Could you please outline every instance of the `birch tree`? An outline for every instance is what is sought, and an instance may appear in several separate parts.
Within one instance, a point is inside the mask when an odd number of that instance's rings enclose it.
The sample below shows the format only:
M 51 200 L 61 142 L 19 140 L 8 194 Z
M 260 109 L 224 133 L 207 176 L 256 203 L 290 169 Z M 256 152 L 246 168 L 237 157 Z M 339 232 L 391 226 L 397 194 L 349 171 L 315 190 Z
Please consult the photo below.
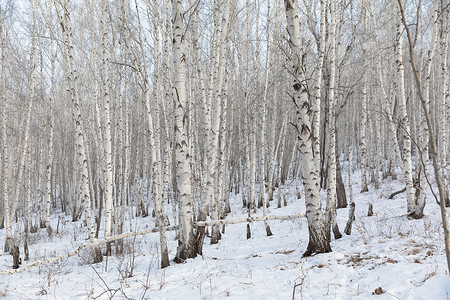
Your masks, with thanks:
M 49 139 L 48 143 L 49 147 L 48 152 L 48 157 L 46 171 L 46 203 L 45 212 L 46 218 L 45 222 L 47 231 L 49 235 L 52 235 L 52 228 L 50 224 L 50 212 L 52 197 L 52 189 L 51 182 L 53 165 L 54 149 L 54 131 L 55 123 L 54 116 L 53 107 L 55 103 L 55 84 L 56 86 L 55 77 L 56 51 L 54 41 L 50 41 L 51 45 L 51 75 L 49 107 L 50 120 L 49 129 Z M 51 8 L 51 6 L 48 7 Z
M 182 0 L 172 0 L 173 16 L 173 52 L 175 72 L 174 85 L 175 117 L 175 153 L 176 165 L 177 193 L 179 206 L 180 228 L 180 235 L 175 262 L 182 262 L 188 258 L 194 258 L 197 254 L 196 242 L 193 230 L 193 215 L 191 197 L 192 191 L 190 171 L 190 157 L 187 135 L 188 114 L 187 110 L 186 79 L 186 64 L 185 41 L 183 21 L 183 9 Z
M 419 219 L 423 217 L 423 213 L 426 202 L 427 184 L 427 178 L 429 178 L 429 173 L 428 168 L 430 160 L 429 159 L 429 133 L 426 121 L 426 115 L 421 111 L 418 131 L 419 131 L 418 137 L 419 151 L 417 159 L 420 165 L 419 172 L 418 194 L 416 198 L 416 205 L 414 209 L 411 213 L 411 216 L 416 219 Z M 423 83 L 424 87 L 424 92 L 423 96 L 426 106 L 430 107 L 430 86 L 432 65 L 438 41 L 438 16 L 439 10 L 436 4 L 433 10 L 433 17 L 431 21 L 433 25 L 431 30 L 433 31 L 432 36 L 431 47 L 428 52 L 427 60 L 425 66 L 425 79 Z
M 265 69 L 266 69 L 265 77 L 264 92 L 261 105 L 261 117 L 262 115 L 261 126 L 261 156 L 260 161 L 261 193 L 263 209 L 263 216 L 267 216 L 267 199 L 265 189 L 265 170 L 266 162 L 265 157 L 267 152 L 266 149 L 266 125 L 267 115 L 266 110 L 267 94 L 269 75 L 269 71 L 272 53 L 271 48 L 269 45 L 270 37 L 270 5 L 270 0 L 268 0 L 267 9 L 267 46 L 266 50 L 267 54 L 266 63 Z M 266 220 L 265 223 L 265 227 L 267 236 L 271 236 L 272 234 L 269 224 Z
M 5 22 L 6 12 L 0 5 L 0 29 L 1 51 L 1 71 L 2 69 L 1 78 L 2 116 L 2 181 L 3 189 L 2 193 L 4 221 L 7 233 L 7 239 L 6 239 L 4 252 L 7 252 L 15 246 L 12 239 L 12 232 L 9 202 L 9 184 L 8 180 L 9 170 L 8 152 L 7 133 L 7 119 L 6 108 L 7 104 L 6 91 L 6 79 L 7 75 L 6 70 L 7 50 L 6 46 L 7 38 L 7 30 Z M 13 268 L 17 268 L 20 266 L 13 260 Z
M 112 224 L 113 182 L 112 155 L 111 125 L 110 106 L 111 97 L 110 99 L 109 60 L 109 41 L 106 21 L 108 13 L 108 0 L 102 0 L 101 5 L 101 16 L 100 23 L 102 39 L 102 52 L 103 86 L 103 97 L 105 121 L 104 140 L 104 150 L 106 171 L 105 174 L 105 192 L 104 196 L 105 208 L 105 238 L 109 238 L 111 236 Z M 105 256 L 111 256 L 111 243 L 106 243 Z
M 409 213 L 415 209 L 415 202 L 412 172 L 411 136 L 410 124 L 407 109 L 405 85 L 405 78 L 403 60 L 403 39 L 402 35 L 403 33 L 401 21 L 401 15 L 398 7 L 396 10 L 396 36 L 395 53 L 397 73 L 397 93 L 399 100 L 399 121 L 402 128 L 403 140 L 403 150 L 402 148 L 403 156 L 403 169 L 406 186 L 407 202 L 407 212 Z
M 398 0 L 398 9 L 403 26 L 406 30 L 409 46 L 410 63 L 412 68 L 416 86 L 426 120 L 430 139 L 430 153 L 439 194 L 439 202 L 444 233 L 444 237 L 445 251 L 448 270 L 450 273 L 450 234 L 447 216 L 447 211 L 445 205 L 445 192 L 438 164 L 438 156 L 435 135 L 431 120 L 429 107 L 424 97 L 420 75 L 416 65 L 415 59 L 414 42 L 410 28 L 406 20 L 403 2 L 402 0 Z M 440 8 L 439 14 L 443 14 L 443 8 L 441 5 Z
M 209 170 L 209 180 L 207 192 L 207 197 L 212 206 L 212 218 L 217 221 L 219 217 L 219 200 L 214 193 L 217 183 L 216 165 L 218 149 L 219 145 L 220 125 L 223 96 L 222 92 L 225 73 L 226 59 L 225 50 L 228 28 L 230 1 L 218 1 L 215 2 L 215 10 L 219 11 L 223 6 L 223 12 L 221 21 L 217 28 L 217 36 L 218 44 L 217 55 L 214 62 L 214 70 L 212 71 L 217 77 L 211 84 L 214 88 L 214 94 L 216 114 L 214 119 L 211 119 L 212 124 L 210 137 L 209 154 L 210 157 L 208 166 Z M 216 244 L 220 238 L 220 234 L 218 226 L 213 226 L 211 237 L 211 244 Z
M 154 109 L 155 120 L 154 124 L 155 142 L 154 157 L 153 155 L 154 163 L 154 170 L 155 174 L 154 178 L 155 182 L 155 190 L 154 199 L 158 226 L 160 230 L 161 260 L 161 268 L 164 268 L 170 265 L 169 260 L 167 244 L 167 240 L 165 232 L 166 220 L 167 217 L 166 202 L 164 194 L 161 190 L 162 182 L 162 174 L 163 170 L 162 165 L 161 143 L 160 112 L 161 90 L 160 92 L 161 66 L 160 62 L 161 58 L 160 42 L 159 37 L 159 23 L 156 17 L 153 21 L 154 32 L 156 48 L 156 73 L 154 76 L 154 97 L 156 101 Z M 156 12 L 158 8 L 154 2 L 153 10 Z
M 448 23 L 447 26 L 445 20 L 448 20 L 449 14 L 448 3 L 446 8 L 445 6 L 445 1 L 438 1 L 437 5 L 441 8 L 437 8 L 441 14 L 436 23 L 439 23 L 439 49 L 441 76 L 441 91 L 439 91 L 441 102 L 441 114 L 440 121 L 441 139 L 440 156 L 442 168 L 442 176 L 445 194 L 446 206 L 450 207 L 449 188 L 448 184 L 449 178 L 447 155 L 450 147 L 450 87 L 449 81 L 450 81 L 448 68 L 449 56 L 448 52 L 449 46 L 449 34 Z M 430 81 L 429 76 L 425 79 Z M 428 88 L 430 83 L 426 84 Z M 427 92 L 425 88 L 425 97 Z
M 67 88 L 68 93 L 70 94 L 73 105 L 75 126 L 76 130 L 75 141 L 75 145 L 77 152 L 77 161 L 81 178 L 81 190 L 84 208 L 85 217 L 87 225 L 89 238 L 92 244 L 96 242 L 95 231 L 92 217 L 91 200 L 89 182 L 89 174 L 86 153 L 85 143 L 85 138 L 82 125 L 83 121 L 81 113 L 80 100 L 79 98 L 77 70 L 75 66 L 71 21 L 70 15 L 69 0 L 65 0 L 64 2 L 59 4 L 61 7 L 56 6 L 59 22 L 63 32 L 64 38 L 65 62 L 67 65 L 67 74 L 69 86 Z M 99 246 L 93 246 L 94 250 L 94 263 L 101 262 L 103 258 Z
M 308 247 L 304 255 L 307 256 L 316 253 L 323 253 L 330 252 L 331 248 L 329 240 L 327 239 L 320 198 L 320 189 L 317 169 L 314 162 L 314 157 L 312 152 L 311 127 L 309 112 L 308 92 L 305 82 L 305 75 L 303 71 L 302 58 L 303 53 L 300 32 L 298 12 L 298 0 L 285 0 L 285 6 L 287 26 L 287 31 L 289 35 L 289 44 L 292 54 L 287 68 L 292 75 L 292 80 L 289 84 L 293 99 L 297 108 L 296 114 L 297 118 L 296 124 L 298 132 L 299 148 L 302 166 L 304 170 L 302 173 L 305 190 L 306 214 L 308 223 L 309 237 L 309 242 Z
M 368 67 L 364 66 L 363 74 L 362 93 L 362 101 L 361 99 L 362 106 L 361 110 L 360 133 L 360 138 L 359 143 L 361 154 L 361 192 L 368 192 L 367 173 L 367 144 L 366 140 L 367 122 L 367 86 L 368 82 L 367 68 Z M 364 32 L 366 31 L 367 23 L 366 15 L 366 11 L 364 8 L 363 12 L 363 16 Z M 362 46 L 363 57 L 365 57 L 367 51 L 364 43 Z M 365 6 L 366 4 L 365 0 L 363 6 Z
M 313 104 L 313 118 L 312 122 L 313 126 L 313 137 L 314 157 L 317 171 L 320 169 L 320 138 L 321 102 L 323 91 L 321 86 L 322 84 L 323 71 L 325 59 L 325 54 L 327 35 L 327 26 L 326 22 L 327 6 L 328 0 L 321 0 L 320 3 L 320 33 L 319 56 L 319 64 L 317 73 L 316 84 L 316 98 Z
M 330 9 L 331 19 L 331 32 L 330 36 L 331 40 L 330 57 L 330 82 L 328 100 L 328 158 L 328 172 L 327 197 L 327 220 L 326 225 L 327 235 L 330 236 L 329 230 L 331 226 L 336 240 L 342 236 L 339 231 L 336 219 L 336 142 L 336 123 L 335 119 L 336 117 L 335 113 L 336 81 L 335 82 L 336 74 L 336 42 L 337 12 L 336 1 L 331 1 Z

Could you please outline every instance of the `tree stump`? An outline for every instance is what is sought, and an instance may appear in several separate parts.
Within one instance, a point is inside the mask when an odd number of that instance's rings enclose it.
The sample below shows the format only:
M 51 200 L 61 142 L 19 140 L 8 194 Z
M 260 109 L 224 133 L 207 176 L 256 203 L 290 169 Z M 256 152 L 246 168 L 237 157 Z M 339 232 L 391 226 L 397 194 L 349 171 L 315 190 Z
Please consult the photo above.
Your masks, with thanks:
M 350 235 L 351 234 L 352 224 L 355 218 L 354 216 L 355 212 L 355 204 L 353 201 L 350 205 L 349 214 L 349 218 L 347 222 L 346 226 L 344 230 L 344 232 L 346 235 Z
M 17 245 L 13 244 L 11 251 L 11 253 L 13 257 L 13 269 L 18 269 L 20 264 L 21 264 L 20 253 L 19 247 Z
M 369 203 L 368 213 L 367 216 L 373 216 L 373 204 L 371 203 Z

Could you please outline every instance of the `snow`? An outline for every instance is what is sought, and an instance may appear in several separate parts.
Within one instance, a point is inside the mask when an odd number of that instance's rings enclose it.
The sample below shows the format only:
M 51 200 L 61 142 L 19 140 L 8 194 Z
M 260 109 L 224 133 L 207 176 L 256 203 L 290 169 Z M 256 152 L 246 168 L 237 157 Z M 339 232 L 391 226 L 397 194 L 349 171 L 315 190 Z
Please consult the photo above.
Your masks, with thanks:
M 158 233 L 125 239 L 125 254 L 107 258 L 101 263 L 93 265 L 88 263 L 90 256 L 88 251 L 58 263 L 39 266 L 18 274 L 0 275 L 0 298 L 7 299 L 227 299 L 293 299 L 313 299 L 449 299 L 450 288 L 443 246 L 443 236 L 438 205 L 429 193 L 424 218 L 420 220 L 408 220 L 404 215 L 406 211 L 405 193 L 397 195 L 393 200 L 386 199 L 389 194 L 403 188 L 402 182 L 386 180 L 377 191 L 371 185 L 368 193 L 359 193 L 360 172 L 355 172 L 352 179 L 355 184 L 353 192 L 356 205 L 356 216 L 351 235 L 331 242 L 333 252 L 302 259 L 308 240 L 307 226 L 305 218 L 286 221 L 269 221 L 273 234 L 270 238 L 266 236 L 263 222 L 251 223 L 252 239 L 246 240 L 246 223 L 228 225 L 218 245 L 209 245 L 209 238 L 205 238 L 204 254 L 183 264 L 173 264 L 164 270 L 158 269 Z M 81 222 L 72 223 L 69 216 L 60 215 L 63 220 L 56 235 L 57 216 L 52 219 L 54 235 L 49 238 L 44 228 L 36 234 L 30 234 L 30 260 L 22 265 L 68 253 L 86 242 L 86 228 L 81 226 Z M 278 209 L 275 200 L 268 209 L 268 215 L 292 215 L 304 212 L 304 200 L 295 198 L 295 184 L 289 183 L 288 206 Z M 241 206 L 240 196 L 233 195 L 230 219 L 246 217 L 247 213 Z M 148 217 L 132 220 L 134 231 L 154 227 L 154 221 Z M 171 259 L 175 256 L 177 243 L 174 232 L 168 232 L 168 245 Z M 8 254 L 0 253 L 0 271 L 11 268 L 12 260 Z M 338 222 L 342 232 L 348 217 L 348 208 L 338 210 Z M 374 216 L 366 217 L 368 203 L 374 203 Z M 0 231 L 0 240 L 5 241 L 5 229 Z

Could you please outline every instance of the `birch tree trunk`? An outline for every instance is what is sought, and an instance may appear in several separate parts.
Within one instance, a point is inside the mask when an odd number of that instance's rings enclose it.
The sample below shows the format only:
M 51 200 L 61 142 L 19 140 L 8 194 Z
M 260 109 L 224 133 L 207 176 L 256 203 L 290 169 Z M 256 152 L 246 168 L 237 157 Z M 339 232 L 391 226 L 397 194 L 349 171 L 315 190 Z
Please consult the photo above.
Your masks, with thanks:
M 428 165 L 429 167 L 429 133 L 426 121 L 426 117 L 422 110 L 420 115 L 419 129 L 418 127 L 419 135 L 418 142 L 420 150 L 416 159 L 420 160 L 419 177 L 420 177 L 419 181 L 418 194 L 416 198 L 416 206 L 411 215 L 415 219 L 419 219 L 423 217 L 423 213 L 426 202 L 427 184 L 427 178 L 429 178 Z M 439 9 L 437 5 L 432 9 L 434 9 L 432 22 L 433 26 L 433 32 L 431 48 L 428 52 L 428 55 L 425 67 L 424 93 L 423 96 L 427 106 L 430 107 L 430 87 L 432 64 L 438 40 L 438 15 Z M 423 174 L 420 173 L 420 169 L 421 171 Z
M 289 36 L 289 43 L 292 53 L 292 58 L 288 65 L 289 72 L 292 72 L 291 91 L 298 110 L 296 111 L 300 156 L 303 169 L 302 175 L 305 188 L 306 216 L 307 216 L 309 235 L 309 243 L 304 256 L 308 256 L 317 253 L 322 253 L 331 252 L 331 247 L 326 235 L 325 225 L 321 208 L 319 179 L 318 178 L 318 171 L 314 162 L 311 141 L 311 125 L 309 111 L 308 91 L 304 81 L 306 76 L 303 72 L 302 59 L 303 52 L 301 48 L 300 27 L 298 13 L 298 0 L 285 0 L 286 19 L 287 23 L 287 29 Z
M 268 0 L 267 13 L 267 47 L 266 52 L 267 52 L 265 77 L 264 94 L 262 99 L 261 108 L 261 114 L 262 118 L 261 125 L 261 143 L 260 172 L 260 187 L 262 200 L 263 210 L 263 216 L 267 216 L 267 199 L 265 189 L 265 167 L 266 163 L 265 158 L 267 152 L 266 149 L 266 121 L 267 117 L 266 108 L 269 73 L 270 62 L 272 54 L 270 45 L 269 40 L 270 42 L 270 0 Z M 273 235 L 270 228 L 268 221 L 265 221 L 265 227 L 267 236 Z
M 154 97 L 156 101 L 154 108 L 155 121 L 154 125 L 154 131 L 155 139 L 153 152 L 155 153 L 154 158 L 154 170 L 156 173 L 154 177 L 155 183 L 155 187 L 154 200 L 158 227 L 161 228 L 160 233 L 161 261 L 161 269 L 170 266 L 167 244 L 167 240 L 165 230 L 165 217 L 167 219 L 165 198 L 163 198 L 161 189 L 162 183 L 162 175 L 161 143 L 160 112 L 159 108 L 161 95 L 160 88 L 161 69 L 160 56 L 159 25 L 157 20 L 153 20 L 154 24 L 156 51 L 156 73 L 154 77 Z M 157 12 L 157 7 L 155 4 L 153 8 Z
M 97 153 L 96 151 L 97 166 L 96 170 L 97 176 L 97 180 L 98 200 L 100 203 L 97 222 L 96 236 L 98 239 L 98 233 L 100 229 L 102 212 L 104 205 L 104 193 L 106 173 L 106 167 L 105 146 L 101 121 L 99 105 L 100 104 L 99 85 L 99 81 L 95 80 L 94 86 L 95 110 L 95 118 L 97 131 L 96 134 L 96 143 Z M 94 45 L 92 50 L 93 72 L 95 78 L 99 78 L 97 57 L 96 54 L 96 45 Z M 106 245 L 107 249 L 108 247 L 107 243 Z
M 81 176 L 81 189 L 84 206 L 85 217 L 87 225 L 89 238 L 91 243 L 95 243 L 97 240 L 95 236 L 95 230 L 92 218 L 91 199 L 89 187 L 89 174 L 87 162 L 85 143 L 85 137 L 83 132 L 82 119 L 79 96 L 77 71 L 75 67 L 74 51 L 73 44 L 72 31 L 70 15 L 69 0 L 65 0 L 64 3 L 60 3 L 63 11 L 62 15 L 56 7 L 59 16 L 60 24 L 63 30 L 65 49 L 65 57 L 67 65 L 69 86 L 67 88 L 72 100 L 75 120 L 75 142 L 77 161 Z M 94 247 L 94 263 L 102 262 L 103 256 L 98 245 Z
M 335 79 L 336 75 L 336 40 L 337 14 L 336 1 L 331 1 L 331 32 L 330 39 L 331 37 L 330 60 L 330 81 L 328 103 L 328 173 L 327 196 L 326 230 L 328 238 L 331 239 L 330 227 L 332 228 L 334 236 L 337 240 L 342 237 L 339 230 L 336 219 L 336 139 L 335 102 L 336 92 L 335 94 L 336 83 Z
M 367 173 L 367 144 L 366 140 L 367 122 L 367 80 L 367 66 L 363 66 L 364 68 L 363 72 L 362 95 L 361 122 L 360 120 L 360 138 L 359 143 L 361 154 L 361 193 L 368 192 Z M 363 9 L 364 32 L 367 28 L 367 22 L 366 11 L 367 10 Z M 361 46 L 363 47 L 363 57 L 365 57 L 367 52 L 365 44 Z M 363 5 L 367 5 L 365 0 Z
M 6 128 L 6 74 L 5 70 L 6 64 L 6 55 L 5 51 L 6 47 L 6 36 L 7 36 L 4 24 L 4 11 L 0 5 L 0 46 L 1 54 L 0 58 L 1 68 L 0 82 L 1 86 L 1 139 L 2 142 L 1 147 L 1 183 L 2 189 L 1 194 L 3 202 L 0 208 L 0 229 L 4 229 L 5 217 L 7 211 L 9 214 L 9 211 L 5 205 L 10 205 L 6 203 L 6 198 L 8 194 L 7 187 L 8 189 L 7 175 L 6 171 L 8 167 L 7 150 L 6 135 L 7 137 Z
M 282 121 L 282 125 L 280 130 L 279 133 L 277 141 L 275 146 L 275 132 L 273 132 L 273 137 L 274 141 L 272 143 L 274 144 L 271 150 L 271 158 L 269 161 L 269 170 L 268 174 L 269 184 L 269 198 L 268 196 L 269 201 L 273 200 L 273 196 L 275 176 L 275 169 L 277 162 L 277 157 L 280 156 L 280 160 L 282 155 L 281 152 L 281 147 L 282 141 L 284 141 L 285 130 L 287 125 L 287 118 L 286 118 Z M 275 124 L 270 125 L 274 127 L 275 127 Z M 279 202 L 279 207 L 280 209 L 281 205 Z
M 401 16 L 399 11 L 397 8 L 396 17 L 396 51 L 395 55 L 396 59 L 398 89 L 397 94 L 399 98 L 399 114 L 400 119 L 399 121 L 402 128 L 403 140 L 403 169 L 406 186 L 407 204 L 407 213 L 412 212 L 415 208 L 415 193 L 413 185 L 412 166 L 411 141 L 411 133 L 409 120 L 407 110 L 405 86 L 405 79 L 403 61 L 403 36 L 402 38 L 403 31 L 401 21 Z
M 445 192 L 446 206 L 450 206 L 448 183 L 449 177 L 447 156 L 449 151 L 450 141 L 450 97 L 450 88 L 448 70 L 447 64 L 449 60 L 448 57 L 449 29 L 445 27 L 445 19 L 448 19 L 449 14 L 448 4 L 445 10 L 441 7 L 442 14 L 439 18 L 439 41 L 441 76 L 442 83 L 440 95 L 442 109 L 441 110 L 440 126 L 442 134 L 441 141 L 440 154 L 442 169 L 442 178 Z M 441 6 L 445 5 L 445 1 L 440 1 L 438 5 Z M 425 96 L 428 96 L 425 91 Z
M 282 177 L 282 164 L 285 154 L 284 149 L 285 151 L 285 142 L 287 135 L 287 134 L 280 136 L 280 139 L 281 145 L 278 158 L 277 169 L 277 188 L 278 186 L 277 197 L 278 199 L 277 208 L 281 208 L 282 206 L 282 187 L 281 189 L 282 183 L 281 179 Z
M 193 51 L 196 69 L 201 91 L 201 110 L 204 116 L 203 123 L 203 133 L 201 137 L 206 141 L 204 148 L 204 153 L 202 157 L 202 160 L 205 172 L 204 171 L 205 182 L 209 182 L 208 175 L 209 177 L 208 167 L 209 163 L 207 159 L 208 153 L 208 145 L 210 130 L 209 131 L 210 121 L 209 115 L 207 115 L 208 109 L 208 101 L 206 93 L 206 89 L 204 75 L 201 58 L 201 49 L 199 39 L 198 29 L 199 11 L 194 4 L 193 0 L 189 0 L 189 4 L 191 8 L 191 14 L 194 16 L 192 21 Z M 199 221 L 206 221 L 209 205 L 208 200 L 206 196 L 207 188 L 203 188 L 202 190 L 197 219 Z M 205 226 L 197 227 L 196 238 L 198 245 L 198 254 L 202 254 L 203 241 L 205 233 Z
M 320 0 L 321 13 L 320 26 L 320 33 L 319 56 L 319 64 L 317 73 L 316 84 L 316 98 L 313 103 L 313 118 L 312 122 L 313 130 L 312 128 L 313 136 L 313 144 L 314 158 L 317 170 L 320 170 L 320 127 L 321 111 L 322 87 L 321 88 L 322 83 L 323 71 L 325 58 L 325 54 L 327 31 L 326 17 L 327 11 L 327 0 Z
M 212 205 L 212 220 L 219 220 L 219 199 L 213 195 L 217 184 L 216 164 L 220 131 L 219 128 L 221 116 L 222 102 L 222 92 L 225 73 L 226 58 L 225 53 L 225 49 L 227 36 L 229 17 L 230 1 L 220 1 L 220 5 L 214 9 L 218 9 L 224 5 L 221 23 L 220 40 L 218 56 L 219 59 L 217 71 L 217 80 L 215 83 L 215 93 L 214 93 L 216 101 L 216 115 L 214 120 L 213 129 L 211 132 L 213 138 L 210 145 L 211 149 L 210 154 L 211 158 L 209 162 L 210 174 L 209 182 L 214 183 L 212 186 L 208 186 L 208 195 Z M 220 238 L 219 226 L 213 226 L 212 229 L 211 240 L 211 244 L 216 244 Z
M 353 196 L 352 175 L 352 166 L 353 160 L 352 153 L 352 149 L 351 134 L 349 135 L 348 150 L 347 148 L 348 154 L 348 178 L 349 200 L 349 219 L 344 229 L 344 233 L 348 235 L 350 235 L 352 227 L 354 216 L 355 204 L 353 200 Z M 352 131 L 352 118 L 351 115 L 347 121 L 348 132 L 351 133 Z
M 55 101 L 55 79 L 55 71 L 56 51 L 53 40 L 50 41 L 51 45 L 51 76 L 50 101 L 49 107 L 50 111 L 50 126 L 49 131 L 48 153 L 48 157 L 46 173 L 46 213 L 45 211 L 46 218 L 45 222 L 48 234 L 51 236 L 52 230 L 50 223 L 50 212 L 52 196 L 51 181 L 52 175 L 53 161 L 54 149 L 53 151 L 54 135 L 54 130 L 55 124 L 54 117 L 53 108 Z
M 191 198 L 191 184 L 190 155 L 187 134 L 188 114 L 186 104 L 187 104 L 186 85 L 186 68 L 185 37 L 183 34 L 183 9 L 182 0 L 172 0 L 173 16 L 173 51 L 175 71 L 174 87 L 175 113 L 175 148 L 176 166 L 177 192 L 179 204 L 180 228 L 180 237 L 176 256 L 174 261 L 178 263 L 182 262 L 189 258 L 194 258 L 197 254 L 197 246 L 193 230 L 193 216 Z
M 102 0 L 101 6 L 102 10 L 100 24 L 101 22 L 102 46 L 103 86 L 103 100 L 105 119 L 104 141 L 105 171 L 105 190 L 104 194 L 105 208 L 105 238 L 109 238 L 111 236 L 112 228 L 112 218 L 113 186 L 112 150 L 111 127 L 110 106 L 111 98 L 110 94 L 109 65 L 109 58 L 110 54 L 108 32 L 106 23 L 108 12 L 108 4 L 107 0 Z M 111 256 L 111 242 L 106 243 L 105 256 Z
M 6 92 L 6 79 L 7 75 L 6 70 L 6 44 L 7 32 L 5 27 L 4 12 L 0 5 L 0 28 L 1 50 L 1 59 L 2 69 L 1 76 L 2 120 L 1 128 L 2 134 L 2 180 L 3 192 L 2 190 L 4 220 L 7 234 L 4 250 L 4 252 L 8 252 L 14 246 L 12 238 L 12 230 L 10 214 L 9 199 L 9 184 L 8 180 L 9 174 L 9 163 L 8 158 L 9 158 L 7 138 L 7 126 L 6 128 L 7 120 L 6 107 L 7 103 Z M 13 268 L 19 268 L 18 264 L 17 266 L 13 266 Z

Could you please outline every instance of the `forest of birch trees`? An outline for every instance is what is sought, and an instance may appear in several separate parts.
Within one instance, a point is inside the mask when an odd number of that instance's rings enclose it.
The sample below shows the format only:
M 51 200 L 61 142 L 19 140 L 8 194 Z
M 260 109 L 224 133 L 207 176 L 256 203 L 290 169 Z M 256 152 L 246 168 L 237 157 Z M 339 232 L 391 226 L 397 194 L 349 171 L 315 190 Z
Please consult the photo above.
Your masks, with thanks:
M 246 223 L 259 211 L 267 235 L 271 235 L 269 208 L 286 206 L 286 184 L 295 183 L 298 201 L 305 202 L 307 226 L 310 241 L 304 255 L 331 252 L 330 241 L 350 233 L 355 205 L 351 190 L 352 180 L 343 180 L 343 173 L 361 169 L 361 193 L 378 188 L 387 178 L 401 180 L 407 200 L 405 216 L 422 219 L 425 205 L 438 202 L 441 208 L 447 255 L 450 259 L 446 205 L 450 207 L 448 166 L 450 158 L 449 0 L 143 0 L 0 0 L 1 101 L 0 230 L 5 230 L 4 251 L 12 254 L 13 268 L 19 268 L 19 261 L 28 259 L 27 239 L 41 229 L 51 236 L 57 229 L 52 221 L 64 214 L 86 227 L 94 263 L 123 251 L 123 242 L 114 236 L 135 232 L 135 219 L 155 218 L 154 234 L 159 234 L 160 267 L 167 267 L 171 260 L 181 263 L 202 253 L 204 243 L 218 244 L 226 227 L 231 195 L 238 194 L 249 218 L 235 221 Z M 166 233 L 170 230 L 177 230 L 178 246 L 175 257 L 169 256 Z M 338 228 L 335 210 L 349 208 L 350 215 L 346 228 Z M 426 197 L 430 189 L 434 198 Z

